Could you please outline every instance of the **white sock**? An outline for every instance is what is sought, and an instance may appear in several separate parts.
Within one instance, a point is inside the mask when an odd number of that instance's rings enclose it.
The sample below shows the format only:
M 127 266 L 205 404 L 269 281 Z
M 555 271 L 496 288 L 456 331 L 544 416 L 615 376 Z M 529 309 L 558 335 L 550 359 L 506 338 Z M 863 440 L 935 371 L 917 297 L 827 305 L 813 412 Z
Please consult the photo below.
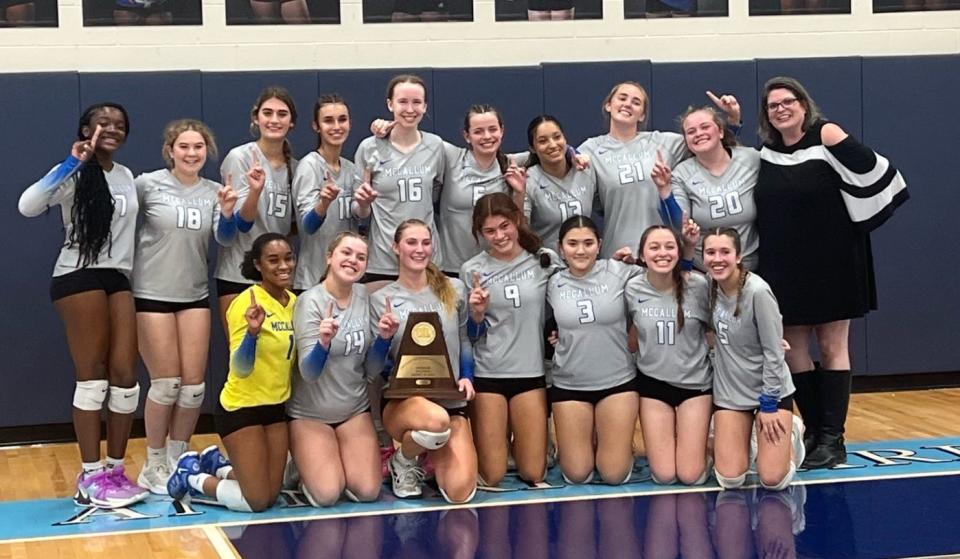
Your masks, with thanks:
M 215 476 L 219 479 L 224 480 L 228 479 L 229 474 L 233 471 L 233 465 L 228 465 L 226 466 L 222 466 L 218 468 L 215 472 Z
M 223 480 L 217 485 L 216 496 L 218 502 L 230 510 L 241 512 L 252 512 L 252 510 L 243 496 L 238 482 L 234 480 Z
M 201 473 L 187 476 L 187 481 L 191 488 L 198 492 L 203 493 L 203 486 L 205 479 L 213 477 L 208 474 Z
M 112 469 L 124 465 L 124 458 L 114 458 L 108 456 L 106 459 L 106 469 Z
M 402 452 L 402 448 L 396 450 L 397 461 L 402 465 L 408 467 L 413 466 L 417 466 L 419 463 L 419 456 L 411 458 L 407 458 Z
M 187 441 L 180 441 L 169 439 L 167 442 L 166 449 L 167 459 L 171 464 L 175 464 L 179 461 L 179 457 L 188 450 L 189 444 Z
M 147 466 L 153 467 L 164 462 L 166 456 L 166 452 L 165 448 L 156 449 L 148 446 L 147 451 Z
M 102 461 L 91 462 L 93 463 L 82 462 L 82 469 L 84 476 L 98 473 L 104 471 L 104 465 Z

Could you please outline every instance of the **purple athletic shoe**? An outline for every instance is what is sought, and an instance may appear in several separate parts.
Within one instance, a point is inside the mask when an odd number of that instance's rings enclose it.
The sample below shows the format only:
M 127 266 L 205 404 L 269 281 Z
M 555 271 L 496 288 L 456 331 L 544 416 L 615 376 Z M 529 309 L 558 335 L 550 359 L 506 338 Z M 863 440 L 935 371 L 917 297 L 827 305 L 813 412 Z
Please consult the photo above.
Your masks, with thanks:
M 78 476 L 77 491 L 74 501 L 77 505 L 86 506 L 92 505 L 102 508 L 116 508 L 125 507 L 143 500 L 148 496 L 149 492 L 132 483 L 125 475 L 123 466 L 119 466 L 101 472 Z

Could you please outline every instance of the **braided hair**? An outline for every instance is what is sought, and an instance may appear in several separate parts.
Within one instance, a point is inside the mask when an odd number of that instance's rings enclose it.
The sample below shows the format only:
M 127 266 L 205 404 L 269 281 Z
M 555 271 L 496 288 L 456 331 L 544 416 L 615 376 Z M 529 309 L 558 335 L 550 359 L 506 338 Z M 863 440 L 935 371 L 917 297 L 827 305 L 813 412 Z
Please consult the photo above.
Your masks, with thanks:
M 741 241 L 740 236 L 736 229 L 729 227 L 719 227 L 709 230 L 703 238 L 704 248 L 706 239 L 712 236 L 725 236 L 731 239 L 737 255 L 741 254 Z M 737 291 L 736 301 L 734 313 L 734 317 L 739 317 L 740 313 L 740 306 L 742 298 L 743 288 L 750 272 L 746 269 L 741 261 L 736 265 L 740 275 Z M 711 283 L 709 299 L 709 306 L 712 313 L 715 308 L 718 295 L 719 283 L 714 279 Z
M 72 228 L 68 239 L 69 245 L 78 247 L 78 266 L 85 267 L 96 262 L 105 244 L 109 255 L 112 246 L 111 225 L 115 205 L 115 201 L 110 191 L 103 169 L 95 153 L 81 169 L 77 177 L 71 215 Z M 129 118 L 125 108 L 116 103 L 104 102 L 89 106 L 80 117 L 77 135 L 78 140 L 90 139 L 85 130 L 92 136 L 91 122 L 98 113 L 107 109 L 117 109 L 123 116 L 126 134 L 129 134 Z

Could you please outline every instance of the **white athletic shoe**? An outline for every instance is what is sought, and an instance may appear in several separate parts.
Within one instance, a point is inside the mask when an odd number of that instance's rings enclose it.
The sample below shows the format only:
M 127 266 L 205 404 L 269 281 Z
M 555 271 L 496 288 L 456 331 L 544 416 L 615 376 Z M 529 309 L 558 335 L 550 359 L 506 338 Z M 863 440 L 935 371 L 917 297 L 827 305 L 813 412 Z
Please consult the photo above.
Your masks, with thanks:
M 400 462 L 400 452 L 399 450 L 391 456 L 388 465 L 391 475 L 393 493 L 399 498 L 421 497 L 422 493 L 421 483 L 425 476 L 424 470 L 416 463 L 409 465 L 405 465 Z
M 805 426 L 800 416 L 792 415 L 792 439 L 793 451 L 792 462 L 798 470 L 805 459 L 806 455 L 804 440 Z
M 167 482 L 171 474 L 165 461 L 161 460 L 153 464 L 145 464 L 140 473 L 137 480 L 137 485 L 156 495 L 168 495 Z

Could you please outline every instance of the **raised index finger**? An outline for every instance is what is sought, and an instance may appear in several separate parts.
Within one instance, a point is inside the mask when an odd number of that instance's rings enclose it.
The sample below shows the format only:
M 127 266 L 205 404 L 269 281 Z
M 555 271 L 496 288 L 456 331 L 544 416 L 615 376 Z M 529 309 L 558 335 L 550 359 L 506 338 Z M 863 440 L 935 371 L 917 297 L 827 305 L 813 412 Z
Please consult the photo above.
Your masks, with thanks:
M 363 179 L 365 183 L 370 184 L 371 184 L 372 178 L 372 173 L 373 175 L 372 169 L 368 167 L 364 167 Z
M 656 160 L 658 164 L 665 165 L 665 162 L 663 158 L 661 150 L 658 148 L 656 152 Z
M 250 302 L 251 306 L 256 306 L 257 304 L 256 297 L 253 289 L 249 289 L 250 297 Z
M 723 103 L 721 99 L 715 95 L 712 91 L 708 90 L 706 92 L 707 97 L 712 101 L 710 102 L 712 102 L 719 107 L 723 107 Z
M 98 124 L 95 129 L 90 139 L 90 144 L 92 149 L 95 149 L 98 139 L 102 131 L 102 126 Z
M 385 299 L 385 310 L 384 314 L 386 314 L 390 312 L 391 306 L 391 301 L 389 296 L 388 295 Z
M 477 289 L 481 287 L 481 282 L 480 275 L 478 272 L 474 271 L 472 274 L 473 284 L 473 288 Z
M 333 301 L 331 301 L 328 306 L 324 317 L 327 318 L 333 318 L 334 306 L 334 305 Z

